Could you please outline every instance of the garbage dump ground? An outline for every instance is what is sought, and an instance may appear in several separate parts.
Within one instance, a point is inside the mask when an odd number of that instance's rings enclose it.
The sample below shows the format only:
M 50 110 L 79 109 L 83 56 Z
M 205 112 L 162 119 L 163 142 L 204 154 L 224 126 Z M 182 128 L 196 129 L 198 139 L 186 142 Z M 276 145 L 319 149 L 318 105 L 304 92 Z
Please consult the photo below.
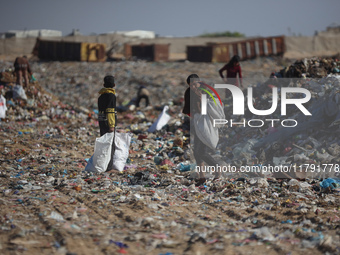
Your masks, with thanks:
M 26 99 L 22 100 L 15 92 L 10 62 L 0 62 L 2 94 L 7 97 L 7 113 L 0 123 L 1 150 L 0 161 L 0 254 L 230 254 L 340 254 L 340 189 L 339 168 L 335 168 L 329 176 L 314 173 L 277 178 L 256 173 L 236 173 L 217 180 L 209 179 L 203 185 L 196 185 L 190 146 L 188 118 L 181 114 L 186 77 L 193 72 L 208 79 L 216 79 L 220 65 L 203 63 L 154 63 L 138 61 L 134 62 L 81 63 L 69 62 L 34 62 L 31 67 L 37 80 L 25 89 Z M 312 92 L 311 106 L 318 118 L 302 120 L 303 128 L 294 133 L 286 133 L 278 128 L 252 129 L 240 127 L 223 129 L 218 147 L 221 158 L 227 163 L 237 165 L 284 164 L 340 164 L 340 148 L 338 115 L 340 103 L 337 96 L 340 90 L 339 61 L 335 58 L 315 59 L 293 62 L 284 62 L 279 59 L 266 58 L 242 62 L 243 76 L 262 81 L 257 84 L 259 105 L 265 107 L 270 90 L 275 84 L 267 78 L 306 78 L 303 86 Z M 118 127 L 121 132 L 129 132 L 133 134 L 125 170 L 121 173 L 112 172 L 99 174 L 84 172 L 85 167 L 94 150 L 95 139 L 99 136 L 96 108 L 98 92 L 102 86 L 102 79 L 108 73 L 116 76 L 118 104 Z M 146 84 L 151 93 L 152 107 L 133 109 L 131 103 L 141 83 Z M 165 105 L 169 106 L 170 121 L 161 129 L 153 132 L 146 132 L 161 113 Z M 232 104 L 226 99 L 226 111 Z

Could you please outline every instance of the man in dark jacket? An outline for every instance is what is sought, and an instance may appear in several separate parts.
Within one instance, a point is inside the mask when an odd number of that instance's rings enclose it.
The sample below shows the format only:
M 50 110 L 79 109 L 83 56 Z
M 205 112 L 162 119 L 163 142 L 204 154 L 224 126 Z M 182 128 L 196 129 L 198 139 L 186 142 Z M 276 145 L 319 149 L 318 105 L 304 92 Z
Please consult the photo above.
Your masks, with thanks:
M 116 101 L 115 88 L 114 90 L 115 84 L 114 77 L 109 75 L 110 76 L 105 76 L 104 81 L 104 87 L 99 92 L 100 95 L 98 99 L 98 118 L 100 130 L 100 134 L 101 136 L 109 132 L 114 132 L 116 125 Z M 113 157 L 115 150 L 115 146 L 113 141 L 111 159 L 108 166 L 107 170 L 111 170 L 113 163 Z

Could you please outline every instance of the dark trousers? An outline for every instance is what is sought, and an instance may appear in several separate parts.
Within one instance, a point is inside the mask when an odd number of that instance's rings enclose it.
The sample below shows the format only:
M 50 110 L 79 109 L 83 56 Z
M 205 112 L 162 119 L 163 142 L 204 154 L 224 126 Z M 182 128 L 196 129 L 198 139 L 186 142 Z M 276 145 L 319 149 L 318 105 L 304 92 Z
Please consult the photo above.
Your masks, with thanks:
M 18 84 L 22 86 L 23 85 L 22 82 L 22 78 L 26 79 L 25 80 L 24 84 L 27 89 L 29 82 L 27 69 L 19 69 L 17 70 L 16 71 L 16 84 Z
M 136 103 L 136 107 L 139 107 L 141 99 L 143 99 L 144 97 L 145 101 L 145 106 L 147 107 L 149 104 L 149 97 L 145 95 L 141 95 L 143 96 L 138 96 Z

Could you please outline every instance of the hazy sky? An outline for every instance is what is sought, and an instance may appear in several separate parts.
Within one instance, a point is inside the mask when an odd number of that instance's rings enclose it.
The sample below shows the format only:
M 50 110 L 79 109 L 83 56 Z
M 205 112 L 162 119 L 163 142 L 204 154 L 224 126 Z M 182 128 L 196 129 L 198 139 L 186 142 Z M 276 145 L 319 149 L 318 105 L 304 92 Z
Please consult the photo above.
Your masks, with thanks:
M 5 0 L 1 0 L 0 32 L 11 30 L 49 29 L 62 31 L 63 35 L 71 33 L 72 29 L 79 29 L 81 34 L 88 35 L 93 33 L 98 34 L 115 31 L 144 30 L 153 31 L 160 36 L 173 36 L 177 37 L 194 36 L 204 33 L 230 31 L 237 31 L 248 36 L 266 36 L 299 34 L 310 36 L 314 34 L 315 30 L 324 30 L 328 26 L 334 23 L 340 25 L 340 0 L 334 0 L 209 0 L 96 0 Z

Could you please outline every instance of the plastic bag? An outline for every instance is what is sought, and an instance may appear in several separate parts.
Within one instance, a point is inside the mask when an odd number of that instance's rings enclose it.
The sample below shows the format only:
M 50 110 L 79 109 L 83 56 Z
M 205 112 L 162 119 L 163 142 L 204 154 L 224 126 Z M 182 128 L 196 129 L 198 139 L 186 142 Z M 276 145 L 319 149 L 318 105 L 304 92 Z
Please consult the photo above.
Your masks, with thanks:
M 94 153 L 90 159 L 89 160 L 85 168 L 85 171 L 92 172 L 97 172 L 101 173 L 106 171 L 107 168 L 111 158 L 112 146 L 114 136 L 114 132 L 110 132 L 112 133 L 107 133 L 102 136 L 98 138 L 96 138 L 95 145 Z
M 166 107 L 165 105 L 161 114 L 160 114 L 158 118 L 149 128 L 147 132 L 153 132 L 157 130 L 159 130 L 167 124 L 171 117 L 170 116 L 167 112 L 169 108 L 170 107 L 166 105 Z
M 22 86 L 17 84 L 17 85 L 14 86 L 12 90 L 13 90 L 13 98 L 16 99 L 20 99 L 27 100 L 27 97 L 25 91 Z
M 188 162 L 183 162 L 179 163 L 176 167 L 176 169 L 180 170 L 180 172 L 185 172 L 195 170 L 196 164 L 192 163 L 190 165 L 190 161 L 186 161 Z
M 6 113 L 7 109 L 6 104 L 6 100 L 1 94 L 0 96 L 0 118 L 6 118 Z
M 328 178 L 324 180 L 319 184 L 322 188 L 326 188 L 330 187 L 332 189 L 340 187 L 340 179 L 332 178 Z
M 130 133 L 124 133 L 116 132 L 115 141 L 115 152 L 113 158 L 113 168 L 120 171 L 123 171 L 127 160 L 129 155 L 129 148 L 132 134 Z
M 197 112 L 194 116 L 194 125 L 195 131 L 197 135 L 203 143 L 212 149 L 216 149 L 219 139 L 219 134 L 218 129 L 217 127 L 213 127 L 213 123 L 210 118 L 209 115 L 205 115 L 197 114 Z

